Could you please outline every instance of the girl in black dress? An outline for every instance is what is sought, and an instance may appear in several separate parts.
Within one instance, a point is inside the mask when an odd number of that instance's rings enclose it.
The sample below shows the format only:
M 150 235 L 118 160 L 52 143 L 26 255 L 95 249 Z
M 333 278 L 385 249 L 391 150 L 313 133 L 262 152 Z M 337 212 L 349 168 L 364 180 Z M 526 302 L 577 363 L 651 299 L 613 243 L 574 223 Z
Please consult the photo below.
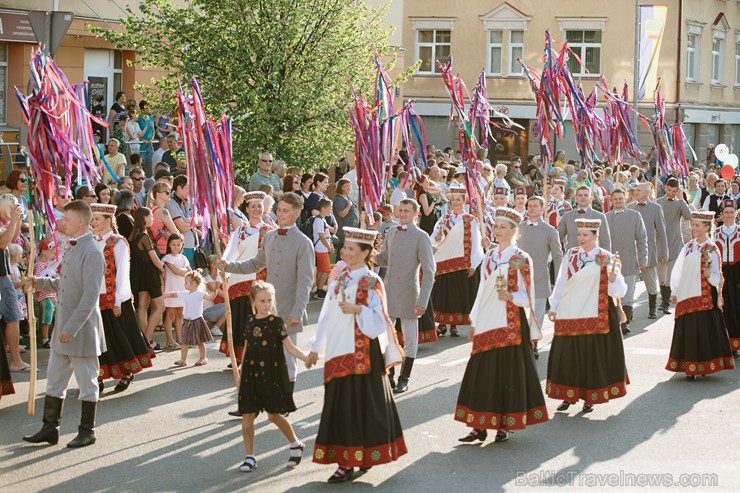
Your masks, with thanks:
M 288 337 L 283 320 L 275 314 L 275 291 L 272 284 L 259 280 L 254 282 L 250 292 L 251 303 L 254 315 L 248 317 L 244 335 L 244 347 L 241 359 L 241 374 L 238 399 L 239 411 L 242 415 L 242 431 L 246 454 L 244 461 L 240 468 L 241 472 L 250 472 L 256 468 L 256 459 L 254 455 L 254 421 L 260 411 L 267 411 L 269 420 L 277 426 L 290 443 L 290 456 L 286 467 L 293 468 L 300 464 L 305 444 L 297 438 L 291 425 L 285 417 L 289 413 L 296 410 L 292 395 L 283 348 L 310 367 L 306 354 L 296 347 Z

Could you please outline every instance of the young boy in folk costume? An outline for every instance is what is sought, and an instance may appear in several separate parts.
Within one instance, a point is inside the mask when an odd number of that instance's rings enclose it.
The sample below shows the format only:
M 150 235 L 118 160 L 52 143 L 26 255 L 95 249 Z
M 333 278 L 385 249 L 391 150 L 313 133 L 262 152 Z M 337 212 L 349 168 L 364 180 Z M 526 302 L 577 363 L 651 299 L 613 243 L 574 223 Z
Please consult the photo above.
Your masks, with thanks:
M 337 463 L 338 468 L 329 479 L 330 483 L 352 480 L 357 466 L 363 472 L 374 466 L 394 461 L 407 452 L 402 430 L 386 373 L 386 368 L 399 363 L 402 357 L 402 352 L 396 341 L 387 312 L 385 290 L 381 279 L 370 270 L 373 264 L 373 246 L 377 232 L 346 227 L 342 258 L 347 264 L 345 271 L 331 283 L 318 320 L 316 333 L 309 343 L 310 354 L 307 362 L 309 366 L 316 362 L 320 353 L 325 355 L 324 375 L 325 397 L 313 457 L 314 462 L 325 464 Z
M 674 332 L 666 370 L 685 373 L 688 380 L 694 380 L 697 375 L 702 376 L 735 367 L 726 327 L 720 311 L 722 304 L 722 280 L 720 254 L 716 245 L 708 236 L 712 228 L 715 212 L 707 211 L 694 211 L 692 215 L 691 227 L 693 239 L 684 246 L 674 267 L 671 278 L 672 302 L 676 303 Z
M 481 268 L 481 282 L 471 314 L 472 321 L 469 336 L 473 343 L 472 352 L 460 387 L 454 419 L 474 429 L 460 442 L 484 441 L 487 437 L 487 429 L 498 430 L 494 441 L 499 442 L 508 440 L 508 431 L 547 421 L 548 416 L 532 352 L 533 345 L 542 336 L 537 324 L 530 328 L 524 308 L 531 308 L 534 298 L 531 258 L 522 250 L 516 247 L 516 234 L 522 218 L 514 209 L 498 208 L 495 229 L 496 242 L 486 255 Z
M 266 222 L 264 218 L 264 203 L 265 193 L 260 191 L 245 193 L 244 200 L 240 206 L 247 222 L 234 230 L 223 254 L 223 259 L 228 262 L 241 262 L 255 257 L 262 243 L 265 234 L 276 228 L 271 222 Z M 238 364 L 242 355 L 244 343 L 242 329 L 247 320 L 252 314 L 249 294 L 255 279 L 265 280 L 268 273 L 264 268 L 255 273 L 246 274 L 236 273 L 228 274 L 229 288 L 229 295 L 232 324 L 232 331 L 235 355 Z M 224 331 L 218 351 L 228 356 L 228 335 Z
M 720 250 L 724 283 L 722 292 L 724 304 L 723 315 L 728 333 L 733 356 L 738 357 L 740 349 L 740 227 L 736 224 L 737 210 L 735 201 L 729 198 L 722 203 L 721 213 L 722 223 L 715 231 L 715 243 Z
M 564 257 L 550 301 L 549 319 L 555 323 L 554 336 L 548 362 L 546 392 L 549 397 L 563 400 L 557 411 L 564 411 L 581 399 L 584 401 L 583 412 L 592 412 L 594 404 L 600 404 L 625 395 L 628 382 L 619 316 L 614 298 L 621 298 L 626 292 L 627 286 L 618 266 L 609 251 L 598 246 L 601 221 L 597 219 L 576 219 L 578 246 L 570 249 Z
M 484 256 L 481 240 L 481 234 L 478 223 L 473 215 L 465 213 L 466 189 L 459 187 L 450 187 L 450 211 L 440 218 L 435 226 L 432 240 L 438 250 L 434 255 L 436 266 L 436 275 L 432 293 L 432 303 L 435 313 L 435 320 L 440 324 L 438 330 L 439 335 L 445 335 L 449 323 L 451 337 L 459 336 L 457 325 L 470 325 L 469 314 L 474 302 L 479 282 L 479 273 L 478 268 Z

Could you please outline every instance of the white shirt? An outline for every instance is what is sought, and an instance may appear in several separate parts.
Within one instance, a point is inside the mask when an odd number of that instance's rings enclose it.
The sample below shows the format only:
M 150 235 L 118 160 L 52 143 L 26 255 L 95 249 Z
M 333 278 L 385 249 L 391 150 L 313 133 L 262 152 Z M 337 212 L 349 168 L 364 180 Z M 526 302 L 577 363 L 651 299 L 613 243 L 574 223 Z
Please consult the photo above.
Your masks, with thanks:
M 203 311 L 203 301 L 206 293 L 199 290 L 191 292 L 185 291 L 178 291 L 177 295 L 183 302 L 183 319 L 188 320 L 196 320 L 202 317 Z
M 396 187 L 392 193 L 390 200 L 390 205 L 395 208 L 400 204 L 402 200 L 408 198 L 406 192 L 402 189 L 400 185 Z
M 313 222 L 313 233 L 314 251 L 317 253 L 328 253 L 328 249 L 319 238 L 324 237 L 327 241 L 331 241 L 329 236 L 327 236 L 326 231 L 327 224 L 324 218 L 317 216 Z
M 130 282 L 130 257 L 128 245 L 125 240 L 120 239 L 114 246 L 114 260 L 116 268 L 116 283 L 115 306 L 120 308 L 122 303 L 132 298 L 132 294 Z M 110 230 L 107 234 L 100 236 L 93 233 L 93 238 L 101 252 L 104 252 L 106 241 L 114 233 Z M 101 291 L 104 293 L 106 289 L 105 282 Z

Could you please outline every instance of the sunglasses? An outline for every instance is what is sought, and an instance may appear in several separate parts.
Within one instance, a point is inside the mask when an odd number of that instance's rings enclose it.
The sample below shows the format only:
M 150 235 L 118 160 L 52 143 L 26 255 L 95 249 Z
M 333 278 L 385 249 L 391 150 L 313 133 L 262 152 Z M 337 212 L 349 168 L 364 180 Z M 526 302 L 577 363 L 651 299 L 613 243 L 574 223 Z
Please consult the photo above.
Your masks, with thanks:
M 17 181 L 25 183 L 28 180 L 25 178 L 21 178 Z
M 141 181 L 146 179 L 143 177 L 135 177 L 137 178 L 133 178 L 133 180 L 137 181 Z
M 273 160 L 269 160 L 261 159 L 262 163 L 263 162 L 273 163 Z

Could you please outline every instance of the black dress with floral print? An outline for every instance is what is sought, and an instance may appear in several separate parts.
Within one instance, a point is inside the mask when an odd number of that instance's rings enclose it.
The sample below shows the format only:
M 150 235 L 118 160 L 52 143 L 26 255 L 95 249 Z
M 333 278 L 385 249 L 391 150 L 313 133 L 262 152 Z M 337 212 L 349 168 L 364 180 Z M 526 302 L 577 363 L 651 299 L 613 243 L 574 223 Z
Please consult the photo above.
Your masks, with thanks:
M 244 338 L 246 350 L 241 369 L 241 381 L 238 400 L 240 413 L 253 413 L 257 414 L 261 411 L 284 414 L 295 411 L 296 407 L 293 400 L 283 348 L 283 340 L 288 337 L 283 320 L 279 317 L 271 315 L 265 318 L 259 319 L 253 315 L 249 315 L 244 332 Z

